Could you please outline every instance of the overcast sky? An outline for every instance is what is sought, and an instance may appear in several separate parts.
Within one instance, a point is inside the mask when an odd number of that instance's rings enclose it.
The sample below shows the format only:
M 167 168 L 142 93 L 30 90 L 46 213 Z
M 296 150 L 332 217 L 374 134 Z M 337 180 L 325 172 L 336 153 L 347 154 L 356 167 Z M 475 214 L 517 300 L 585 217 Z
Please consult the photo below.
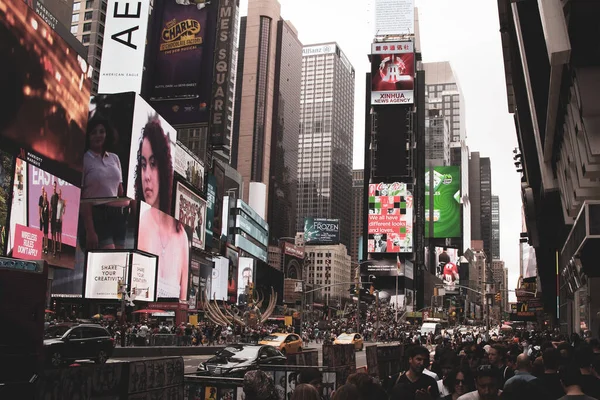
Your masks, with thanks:
M 501 256 L 509 270 L 509 287 L 514 290 L 519 274 L 519 234 L 521 230 L 521 208 L 520 177 L 514 165 L 512 150 L 518 146 L 512 116 L 508 113 L 499 27 L 497 3 L 491 0 L 416 0 L 416 5 L 419 9 L 419 18 L 423 61 L 450 61 L 465 97 L 467 141 L 470 151 L 479 151 L 482 157 L 490 157 L 492 168 L 492 190 L 500 199 L 501 233 Z M 337 42 L 356 70 L 356 82 L 353 168 L 363 169 L 364 149 L 364 77 L 370 68 L 367 56 L 373 36 L 373 10 L 374 0 L 361 1 L 357 0 L 280 0 L 282 17 L 291 21 L 298 31 L 300 39 L 304 45 L 333 41 Z M 241 15 L 247 15 L 248 0 L 241 0 Z M 514 302 L 514 293 L 510 297 Z

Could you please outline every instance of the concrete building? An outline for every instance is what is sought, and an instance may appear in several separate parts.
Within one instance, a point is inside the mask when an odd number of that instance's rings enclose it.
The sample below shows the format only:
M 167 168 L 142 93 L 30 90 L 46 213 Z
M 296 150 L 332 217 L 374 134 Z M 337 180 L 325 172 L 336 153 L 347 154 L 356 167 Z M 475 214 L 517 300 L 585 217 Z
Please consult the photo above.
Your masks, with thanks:
M 492 260 L 496 260 L 500 259 L 500 221 L 499 196 L 495 195 L 492 195 L 492 208 L 491 215 L 492 233 L 491 252 Z
M 464 256 L 468 262 L 469 275 L 468 286 L 472 289 L 481 293 L 485 292 L 485 284 L 489 271 L 487 258 L 483 249 L 483 241 L 479 240 L 473 240 L 469 249 L 465 251 Z M 472 291 L 466 291 L 466 302 L 465 315 L 469 318 L 483 318 L 483 312 L 484 300 L 482 295 Z
M 304 230 L 304 217 L 336 218 L 340 219 L 341 243 L 350 248 L 352 199 L 350 195 L 352 188 L 352 156 L 354 129 L 354 105 L 355 71 L 342 51 L 335 42 L 305 46 L 303 50 L 302 69 L 301 119 L 298 153 L 298 205 L 297 230 Z
M 364 200 L 364 170 L 352 170 L 352 202 L 351 233 L 351 240 L 350 255 L 353 263 L 357 263 L 361 260 L 359 256 L 360 252 L 359 245 L 363 230 Z
M 89 0 L 83 1 L 75 0 L 73 3 L 71 20 L 70 24 L 71 32 L 74 36 L 88 48 L 87 63 L 93 67 L 91 95 L 97 95 L 99 74 L 102 54 L 102 47 L 104 40 L 104 24 L 106 19 L 107 5 L 107 0 Z
M 471 229 L 472 241 L 477 240 L 483 241 L 483 248 L 489 261 L 492 259 L 491 247 L 492 245 L 492 204 L 491 181 L 491 166 L 490 159 L 486 157 L 480 157 L 479 152 L 472 152 L 469 161 L 469 197 L 471 208 Z
M 596 38 L 600 33 L 597 17 L 600 13 L 600 2 L 571 0 L 567 1 L 551 0 L 536 2 L 513 2 L 509 0 L 497 0 L 505 70 L 508 110 L 514 117 L 519 147 L 515 160 L 522 175 L 521 181 L 529 245 L 534 247 L 545 312 L 560 318 L 556 323 L 564 333 L 579 332 L 584 323 L 593 333 L 599 332 L 600 320 L 595 316 L 600 309 L 600 271 L 596 268 L 598 241 L 590 228 L 597 225 L 600 205 L 600 124 L 600 48 L 590 44 L 590 38 Z M 586 285 L 584 280 L 569 281 L 575 274 L 588 277 Z M 556 270 L 556 255 L 557 251 L 560 281 L 557 289 Z M 557 313 L 557 292 L 560 308 Z
M 339 284 L 351 281 L 351 259 L 348 254 L 346 246 L 341 244 L 337 245 L 313 245 L 305 246 L 304 249 L 308 257 L 308 275 L 306 282 L 316 286 L 314 287 Z M 335 306 L 338 301 L 341 306 L 342 299 L 349 297 L 348 286 L 344 285 L 338 285 L 336 286 L 326 287 L 321 290 L 322 297 L 327 304 Z
M 65 27 L 69 28 L 71 26 L 74 1 L 72 0 L 36 0 L 36 10 L 49 24 L 56 31 L 56 26 L 53 26 L 55 22 L 59 23 Z M 44 17 L 42 10 L 38 10 L 42 7 L 49 11 L 56 20 L 57 21 L 50 21 Z M 87 1 L 83 1 L 83 3 L 93 3 L 95 0 L 89 0 Z
M 492 279 L 489 280 L 495 283 L 495 287 L 494 289 L 496 293 L 499 292 L 501 293 L 501 304 L 494 303 L 495 305 L 499 305 L 500 309 L 504 309 L 507 301 L 508 279 L 506 271 L 505 262 L 497 259 L 491 261 L 491 265 Z
M 283 270 L 282 269 L 282 261 L 283 263 L 282 257 L 283 253 L 281 247 L 276 245 L 269 245 L 268 248 L 268 264 L 272 267 L 279 271 Z
M 250 202 L 250 182 L 262 182 L 267 192 L 262 195 L 267 196 L 269 192 L 273 118 L 273 108 L 275 100 L 276 70 L 277 65 L 278 21 L 280 21 L 280 3 L 276 0 L 257 0 L 249 3 L 248 14 L 241 24 L 243 31 L 240 35 L 240 51 L 237 70 L 236 106 L 239 119 L 237 124 L 234 116 L 233 137 L 237 154 L 231 155 L 237 160 L 232 164 L 242 175 L 244 182 L 242 197 L 245 201 Z M 265 209 L 262 215 L 266 215 Z

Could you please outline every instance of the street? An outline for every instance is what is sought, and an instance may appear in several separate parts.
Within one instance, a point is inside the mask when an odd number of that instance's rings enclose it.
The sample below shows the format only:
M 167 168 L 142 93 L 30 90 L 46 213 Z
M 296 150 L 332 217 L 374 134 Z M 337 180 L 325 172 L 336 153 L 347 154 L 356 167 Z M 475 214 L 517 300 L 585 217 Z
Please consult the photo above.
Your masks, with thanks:
M 198 356 L 183 356 L 186 374 L 193 373 L 195 372 L 200 362 L 204 361 L 213 356 L 209 355 L 200 355 Z M 357 368 L 366 366 L 366 351 L 364 350 L 356 353 L 356 364 Z M 322 343 L 316 344 L 313 342 L 306 348 L 307 350 L 316 349 L 318 350 L 319 365 L 322 365 Z M 117 362 L 134 361 L 146 359 L 156 358 L 158 357 L 137 357 L 135 358 L 112 358 L 107 361 L 110 362 Z M 364 347 L 374 344 L 382 344 L 380 343 L 366 343 Z

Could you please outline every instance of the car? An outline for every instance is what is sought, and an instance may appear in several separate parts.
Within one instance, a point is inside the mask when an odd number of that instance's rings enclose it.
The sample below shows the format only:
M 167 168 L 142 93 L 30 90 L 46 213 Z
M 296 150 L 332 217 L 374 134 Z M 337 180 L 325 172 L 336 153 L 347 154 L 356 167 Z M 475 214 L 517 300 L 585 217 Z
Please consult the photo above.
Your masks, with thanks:
M 338 336 L 334 341 L 334 345 L 337 344 L 354 344 L 356 351 L 362 351 L 364 347 L 364 341 L 361 335 L 357 333 L 343 333 Z
M 274 333 L 267 336 L 262 340 L 258 343 L 260 344 L 273 346 L 283 353 L 284 355 L 293 354 L 297 353 L 302 351 L 303 342 L 299 335 L 291 333 Z
M 114 340 L 108 331 L 99 325 L 92 324 L 64 325 L 60 324 L 48 328 L 45 333 L 43 345 L 46 362 L 53 367 L 58 367 L 67 362 L 86 359 L 94 361 L 99 364 L 103 364 L 111 357 L 115 344 Z
M 200 364 L 197 369 L 197 375 L 204 375 L 243 378 L 247 371 L 259 368 L 266 365 L 286 365 L 287 357 L 274 347 L 269 345 L 234 344 L 226 347 L 222 350 L 218 351 L 215 356 Z

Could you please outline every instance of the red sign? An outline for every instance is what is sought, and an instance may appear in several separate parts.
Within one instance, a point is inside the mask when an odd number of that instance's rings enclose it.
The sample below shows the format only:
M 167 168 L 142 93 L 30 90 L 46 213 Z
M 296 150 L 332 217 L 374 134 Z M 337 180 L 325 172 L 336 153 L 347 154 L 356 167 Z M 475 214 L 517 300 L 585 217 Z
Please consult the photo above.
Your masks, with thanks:
M 301 259 L 305 258 L 304 257 L 304 249 L 303 247 L 299 247 L 287 242 L 284 242 L 284 253 L 288 255 Z
M 43 234 L 40 230 L 31 228 L 16 223 L 13 253 L 13 257 L 15 258 L 31 260 L 38 260 L 42 258 L 42 244 Z
M 423 311 L 422 314 L 422 319 L 425 320 L 429 319 L 429 311 Z

